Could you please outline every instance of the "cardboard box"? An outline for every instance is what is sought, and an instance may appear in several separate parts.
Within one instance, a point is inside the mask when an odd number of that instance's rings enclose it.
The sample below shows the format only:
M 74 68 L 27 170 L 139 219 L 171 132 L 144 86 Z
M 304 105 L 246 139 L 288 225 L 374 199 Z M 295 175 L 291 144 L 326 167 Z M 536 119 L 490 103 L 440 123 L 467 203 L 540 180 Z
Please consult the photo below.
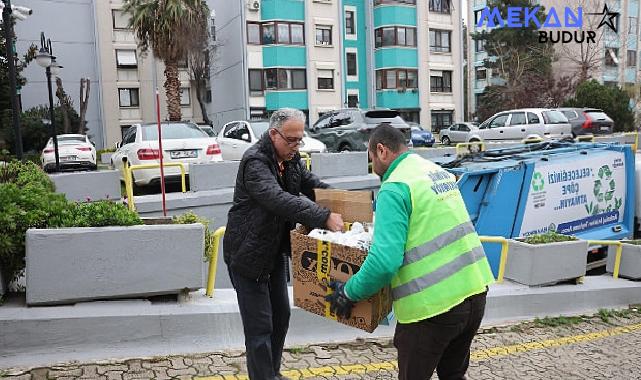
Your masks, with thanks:
M 365 259 L 367 251 L 356 248 L 326 242 L 307 236 L 307 231 L 303 229 L 291 231 L 294 304 L 303 309 L 313 313 L 368 332 L 373 332 L 381 320 L 390 313 L 392 307 L 391 288 L 387 286 L 370 298 L 357 303 L 353 308 L 351 318 L 347 319 L 339 319 L 329 311 L 329 303 L 323 298 L 332 290 L 327 286 L 331 280 L 346 281 L 359 270 Z M 316 202 L 329 208 L 334 212 L 341 213 L 345 222 L 361 222 L 368 223 L 372 221 L 373 212 L 372 207 L 372 193 L 368 191 L 351 191 L 322 189 L 316 189 Z

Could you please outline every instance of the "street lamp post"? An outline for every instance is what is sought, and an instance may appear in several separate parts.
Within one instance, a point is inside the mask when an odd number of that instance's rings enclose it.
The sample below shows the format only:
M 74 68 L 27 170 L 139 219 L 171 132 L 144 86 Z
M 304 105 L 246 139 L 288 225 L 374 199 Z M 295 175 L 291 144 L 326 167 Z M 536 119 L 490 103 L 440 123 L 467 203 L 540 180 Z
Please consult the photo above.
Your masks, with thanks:
M 56 164 L 55 169 L 56 173 L 60 171 L 60 165 L 58 143 L 55 122 L 53 97 L 51 79 L 52 75 L 57 76 L 62 68 L 57 62 L 55 56 L 53 56 L 50 38 L 46 40 L 44 32 L 41 32 L 41 47 L 37 56 L 36 57 L 37 62 L 41 67 L 45 68 L 47 80 L 49 101 L 50 122 L 52 139 L 54 144 L 54 151 Z

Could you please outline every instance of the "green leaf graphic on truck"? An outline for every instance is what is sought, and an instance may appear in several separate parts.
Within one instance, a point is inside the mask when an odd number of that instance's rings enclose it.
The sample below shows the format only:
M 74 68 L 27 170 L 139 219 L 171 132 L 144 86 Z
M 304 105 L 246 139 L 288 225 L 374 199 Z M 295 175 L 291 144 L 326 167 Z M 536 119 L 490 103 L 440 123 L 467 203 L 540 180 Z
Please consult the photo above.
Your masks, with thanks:
M 593 193 L 597 203 L 591 201 L 589 205 L 585 205 L 586 210 L 589 215 L 594 215 L 605 212 L 619 210 L 622 205 L 622 199 L 614 196 L 616 186 L 616 182 L 612 177 L 613 173 L 608 165 L 604 165 L 599 168 L 596 181 L 594 179 Z

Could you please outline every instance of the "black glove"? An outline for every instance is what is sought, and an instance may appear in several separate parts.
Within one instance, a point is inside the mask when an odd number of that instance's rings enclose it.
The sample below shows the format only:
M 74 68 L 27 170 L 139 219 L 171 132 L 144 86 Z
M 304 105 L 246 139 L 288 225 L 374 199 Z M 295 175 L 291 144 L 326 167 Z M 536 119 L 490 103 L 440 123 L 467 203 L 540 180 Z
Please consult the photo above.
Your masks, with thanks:
M 344 318 L 350 318 L 352 309 L 354 305 L 354 302 L 348 298 L 345 292 L 344 287 L 345 283 L 338 281 L 330 281 L 329 286 L 333 291 L 333 293 L 325 297 L 326 301 L 330 302 L 330 311 L 335 314 L 339 317 Z

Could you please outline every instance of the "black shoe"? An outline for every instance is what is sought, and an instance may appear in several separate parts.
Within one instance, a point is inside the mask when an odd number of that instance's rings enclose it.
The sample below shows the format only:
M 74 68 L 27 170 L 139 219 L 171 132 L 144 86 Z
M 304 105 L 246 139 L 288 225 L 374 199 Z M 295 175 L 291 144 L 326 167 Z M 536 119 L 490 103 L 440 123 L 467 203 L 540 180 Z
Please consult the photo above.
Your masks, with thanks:
M 290 378 L 283 375 L 279 373 L 276 375 L 276 379 L 279 380 L 291 380 Z

